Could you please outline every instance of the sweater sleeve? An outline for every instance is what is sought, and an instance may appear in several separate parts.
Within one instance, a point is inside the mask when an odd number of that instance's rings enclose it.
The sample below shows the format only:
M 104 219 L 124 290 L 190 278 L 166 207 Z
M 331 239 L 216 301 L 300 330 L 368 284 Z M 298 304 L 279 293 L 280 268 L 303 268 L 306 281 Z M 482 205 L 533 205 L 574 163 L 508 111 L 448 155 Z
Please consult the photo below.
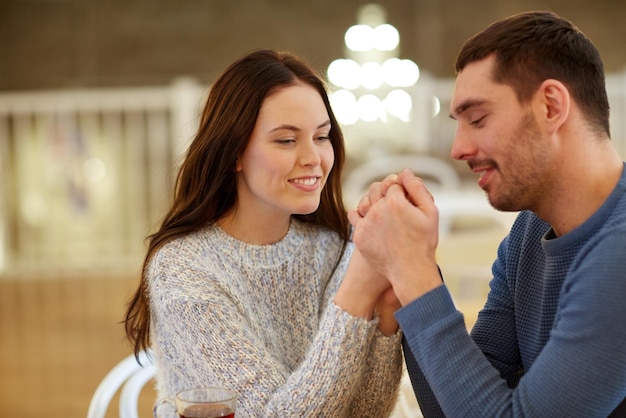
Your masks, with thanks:
M 375 335 L 366 358 L 364 375 L 357 389 L 356 395 L 347 416 L 352 417 L 376 417 L 389 416 L 395 406 L 400 382 L 402 375 L 402 357 L 400 348 L 402 332 L 398 331 L 395 335 L 385 336 L 376 329 Z
M 549 340 L 516 385 L 516 351 L 504 326 L 505 320 L 491 329 L 493 341 L 502 340 L 501 346 L 480 347 L 467 333 L 461 314 L 456 310 L 446 286 L 441 286 L 402 308 L 396 315 L 405 335 L 412 354 L 446 416 L 485 417 L 514 417 L 531 416 L 554 417 L 570 416 L 605 417 L 624 399 L 626 384 L 626 365 L 615 360 L 622 357 L 626 343 L 626 329 L 620 321 L 626 314 L 626 282 L 623 278 L 626 262 L 623 256 L 626 240 L 622 231 L 607 236 L 584 257 L 584 261 L 573 266 L 566 280 Z M 506 305 L 492 299 L 487 304 L 494 313 L 499 303 L 502 310 L 506 310 Z
M 374 330 L 372 339 L 366 350 L 362 367 L 364 372 L 358 382 L 354 398 L 346 415 L 348 417 L 384 417 L 390 415 L 395 405 L 402 375 L 402 361 L 401 344 L 402 334 L 400 330 L 394 335 L 386 336 L 378 331 L 378 319 L 375 318 L 369 322 Z M 338 267 L 332 277 L 326 290 L 325 299 L 325 304 L 331 304 L 344 276 L 353 248 L 351 242 Z

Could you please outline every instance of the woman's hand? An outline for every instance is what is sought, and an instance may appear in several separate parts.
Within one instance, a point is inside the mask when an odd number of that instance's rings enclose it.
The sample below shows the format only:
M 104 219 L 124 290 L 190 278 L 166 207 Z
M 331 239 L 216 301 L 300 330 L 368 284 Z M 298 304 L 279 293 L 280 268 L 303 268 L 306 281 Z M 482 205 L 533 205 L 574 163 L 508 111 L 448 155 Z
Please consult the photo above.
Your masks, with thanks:
M 393 288 L 389 288 L 380 297 L 375 307 L 375 312 L 379 319 L 378 328 L 384 336 L 389 336 L 395 334 L 399 327 L 398 323 L 394 315 L 397 310 L 402 306 L 395 294 Z
M 358 249 L 355 248 L 352 255 L 344 278 L 335 296 L 334 303 L 347 312 L 354 316 L 370 319 L 374 316 L 374 309 L 381 297 L 387 290 L 391 289 L 391 285 L 387 279 L 383 276 L 374 271 Z

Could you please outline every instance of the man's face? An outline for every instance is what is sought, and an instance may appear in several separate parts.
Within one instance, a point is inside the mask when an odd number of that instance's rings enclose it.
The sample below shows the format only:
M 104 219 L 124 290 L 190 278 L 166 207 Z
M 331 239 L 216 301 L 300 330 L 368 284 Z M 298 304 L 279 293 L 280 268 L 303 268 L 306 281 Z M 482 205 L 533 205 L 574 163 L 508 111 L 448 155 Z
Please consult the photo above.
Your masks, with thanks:
M 458 75 L 452 100 L 450 106 L 450 116 L 457 121 L 457 128 L 450 155 L 455 159 L 466 161 L 473 172 L 479 175 L 478 184 L 487 194 L 489 200 L 494 208 L 505 211 L 532 210 L 540 204 L 539 199 L 544 198 L 547 174 L 551 154 L 548 143 L 544 138 L 531 107 L 532 101 L 526 104 L 520 103 L 513 88 L 507 85 L 494 82 L 491 76 L 495 60 L 495 56 L 490 56 L 485 59 L 468 64 Z

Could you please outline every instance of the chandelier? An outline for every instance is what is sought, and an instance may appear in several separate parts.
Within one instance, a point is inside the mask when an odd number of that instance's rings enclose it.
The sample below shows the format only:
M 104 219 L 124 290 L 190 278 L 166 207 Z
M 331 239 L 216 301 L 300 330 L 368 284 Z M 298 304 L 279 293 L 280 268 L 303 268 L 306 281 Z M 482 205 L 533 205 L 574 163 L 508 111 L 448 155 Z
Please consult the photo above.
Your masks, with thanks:
M 417 83 L 420 74 L 418 65 L 411 60 L 398 58 L 400 37 L 398 30 L 386 21 L 386 12 L 379 4 L 367 4 L 358 11 L 358 23 L 347 30 L 344 36 L 346 57 L 332 61 L 327 70 L 328 78 L 334 89 L 330 96 L 331 105 L 339 122 L 344 125 L 353 125 L 359 122 L 374 122 L 381 121 L 385 123 L 410 122 L 413 100 L 409 89 Z

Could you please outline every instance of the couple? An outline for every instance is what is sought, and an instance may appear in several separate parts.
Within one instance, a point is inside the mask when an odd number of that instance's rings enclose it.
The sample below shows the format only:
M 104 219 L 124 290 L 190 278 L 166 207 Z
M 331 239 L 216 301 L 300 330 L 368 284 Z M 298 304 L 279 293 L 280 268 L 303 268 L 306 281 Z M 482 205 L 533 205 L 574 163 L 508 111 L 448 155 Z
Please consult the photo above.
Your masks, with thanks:
M 126 331 L 136 351 L 151 347 L 158 367 L 157 390 L 165 398 L 190 387 L 225 386 L 240 392 L 238 415 L 256 417 L 387 417 L 393 410 L 404 359 L 424 416 L 471 417 L 529 416 L 590 417 L 623 416 L 626 387 L 626 329 L 621 320 L 626 317 L 626 178 L 623 161 L 610 142 L 609 113 L 602 62 L 592 43 L 568 21 L 550 12 L 528 12 L 497 21 L 466 42 L 456 62 L 457 78 L 449 115 L 458 122 L 451 156 L 468 164 L 495 209 L 522 212 L 499 247 L 488 298 L 470 335 L 439 273 L 436 259 L 438 216 L 436 204 L 421 180 L 405 169 L 374 185 L 346 219 L 340 187 L 344 156 L 343 136 L 331 109 L 323 82 L 306 64 L 289 53 L 254 51 L 231 65 L 212 86 L 198 130 L 178 174 L 173 205 L 150 241 L 140 285 L 127 310 Z

